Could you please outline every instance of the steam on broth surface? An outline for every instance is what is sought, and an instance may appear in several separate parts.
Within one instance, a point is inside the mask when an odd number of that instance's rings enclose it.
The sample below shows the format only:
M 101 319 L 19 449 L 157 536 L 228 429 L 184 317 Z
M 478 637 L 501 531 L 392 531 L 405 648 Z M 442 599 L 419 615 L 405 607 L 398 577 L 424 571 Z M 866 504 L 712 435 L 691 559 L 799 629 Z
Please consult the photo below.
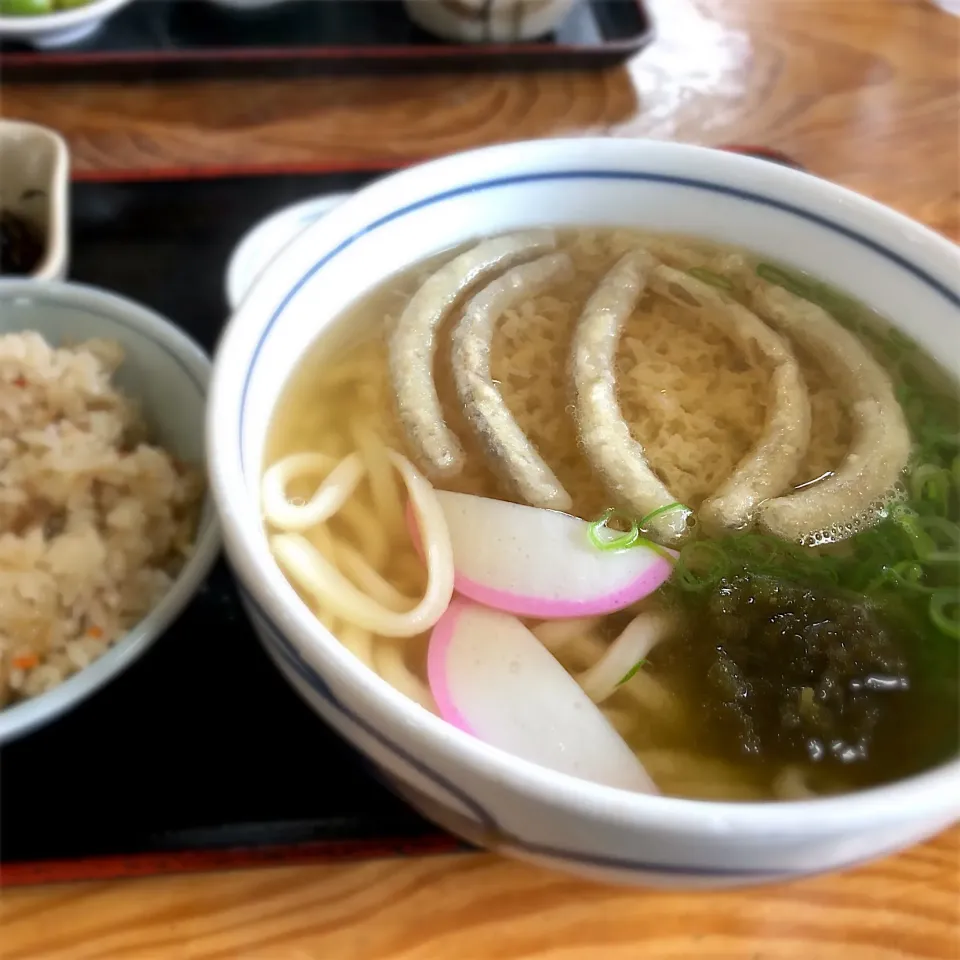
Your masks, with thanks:
M 917 347 L 861 305 L 816 281 L 735 249 L 679 238 L 596 228 L 483 245 L 442 255 L 386 282 L 349 311 L 303 360 L 277 406 L 265 452 L 264 513 L 277 561 L 316 616 L 360 659 L 410 698 L 495 745 L 569 772 L 634 789 L 710 799 L 788 799 L 839 792 L 905 777 L 957 753 L 960 532 L 960 448 L 957 386 Z M 568 516 L 529 505 L 539 477 L 569 500 Z M 484 658 L 491 629 L 510 636 L 515 658 Z M 460 448 L 442 464 L 424 451 L 447 449 L 433 439 L 452 436 Z M 412 350 L 411 331 L 427 331 L 433 350 Z M 808 338 L 820 325 L 828 350 Z M 637 475 L 653 483 L 628 490 Z M 540 276 L 532 294 L 522 278 Z M 514 259 L 494 263 L 501 247 Z

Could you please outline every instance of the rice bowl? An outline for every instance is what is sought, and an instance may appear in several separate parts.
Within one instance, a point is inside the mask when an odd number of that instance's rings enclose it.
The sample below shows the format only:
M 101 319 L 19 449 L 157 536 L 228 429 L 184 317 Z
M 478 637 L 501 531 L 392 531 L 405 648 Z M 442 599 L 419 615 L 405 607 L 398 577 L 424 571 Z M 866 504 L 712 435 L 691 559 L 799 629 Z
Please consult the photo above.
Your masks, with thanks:
M 208 364 L 199 348 L 160 318 L 118 297 L 75 285 L 5 282 L 0 285 L 3 320 L 0 333 L 0 418 L 4 423 L 0 493 L 0 562 L 2 566 L 0 632 L 4 709 L 0 710 L 0 741 L 21 734 L 72 706 L 119 672 L 149 646 L 189 599 L 214 560 L 219 542 L 209 505 L 202 509 L 202 436 L 196 427 Z
M 0 706 L 53 689 L 67 677 L 93 662 L 164 595 L 192 549 L 204 481 L 197 469 L 174 461 L 162 448 L 147 443 L 146 428 L 134 403 L 111 385 L 112 372 L 123 363 L 123 350 L 113 341 L 95 341 L 54 349 L 36 332 L 0 334 L 0 527 Z

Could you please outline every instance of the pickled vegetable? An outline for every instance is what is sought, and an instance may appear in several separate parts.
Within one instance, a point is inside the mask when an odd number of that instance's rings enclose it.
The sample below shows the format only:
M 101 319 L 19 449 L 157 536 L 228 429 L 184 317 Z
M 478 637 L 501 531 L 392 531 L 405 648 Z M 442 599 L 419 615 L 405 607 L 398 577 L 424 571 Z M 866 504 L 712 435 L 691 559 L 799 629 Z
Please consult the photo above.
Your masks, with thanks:
M 43 243 L 38 231 L 29 223 L 9 211 L 0 211 L 0 274 L 15 275 L 28 275 L 35 270 L 43 254 Z

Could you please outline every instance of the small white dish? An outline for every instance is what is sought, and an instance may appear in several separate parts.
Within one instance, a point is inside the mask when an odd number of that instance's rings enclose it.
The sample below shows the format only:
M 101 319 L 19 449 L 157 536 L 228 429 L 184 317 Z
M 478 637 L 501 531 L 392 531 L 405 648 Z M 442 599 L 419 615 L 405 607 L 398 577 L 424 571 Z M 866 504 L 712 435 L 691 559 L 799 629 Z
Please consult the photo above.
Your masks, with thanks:
M 222 8 L 237 12 L 248 12 L 265 10 L 269 8 L 290 2 L 290 0 L 208 0 L 209 3 Z
M 69 259 L 69 193 L 70 159 L 68 147 L 63 138 L 51 129 L 31 123 L 0 119 L 0 210 L 10 211 L 32 225 L 42 237 L 45 252 L 30 278 L 48 280 L 63 279 L 67 271 Z
M 142 404 L 143 413 L 156 440 L 182 460 L 202 464 L 204 456 L 204 410 L 211 363 L 202 349 L 171 323 L 146 308 L 111 293 L 76 284 L 0 279 L 0 333 L 24 330 L 36 330 L 52 343 L 105 337 L 121 343 L 126 357 L 114 381 Z M 219 552 L 220 536 L 212 503 L 208 494 L 200 519 L 194 551 L 161 601 L 101 657 L 48 692 L 0 710 L 0 745 L 51 721 L 89 697 L 135 662 L 170 626 L 202 584 Z
M 331 331 L 346 309 L 391 275 L 471 239 L 537 226 L 617 226 L 694 235 L 759 251 L 837 285 L 882 312 L 960 378 L 960 251 L 946 239 L 873 201 L 813 176 L 749 157 L 687 145 L 617 138 L 588 138 L 507 144 L 461 153 L 393 174 L 369 186 L 295 238 L 263 273 L 225 330 L 219 345 L 208 406 L 208 466 L 229 556 L 257 634 L 282 673 L 313 710 L 370 759 L 387 782 L 426 816 L 476 844 L 586 878 L 646 885 L 707 888 L 781 881 L 875 859 L 933 835 L 960 818 L 960 758 L 886 786 L 825 798 L 785 802 L 712 802 L 626 792 L 549 770 L 485 744 L 424 710 L 367 668 L 327 631 L 285 578 L 270 552 L 260 509 L 261 469 L 273 411 L 291 374 L 316 337 Z
M 93 0 L 85 5 L 34 16 L 0 16 L 0 38 L 25 43 L 40 49 L 53 49 L 78 43 L 94 33 L 108 17 L 133 0 Z
M 411 20 L 423 29 L 444 39 L 456 42 L 470 42 L 505 43 L 536 39 L 549 33 L 559 25 L 578 0 L 542 0 L 532 3 L 527 0 L 431 0 L 404 0 L 405 9 Z
M 237 309 L 262 272 L 276 256 L 301 232 L 349 197 L 350 193 L 332 193 L 312 198 L 283 208 L 260 221 L 247 231 L 236 246 L 229 259 L 225 277 L 225 295 L 231 313 Z

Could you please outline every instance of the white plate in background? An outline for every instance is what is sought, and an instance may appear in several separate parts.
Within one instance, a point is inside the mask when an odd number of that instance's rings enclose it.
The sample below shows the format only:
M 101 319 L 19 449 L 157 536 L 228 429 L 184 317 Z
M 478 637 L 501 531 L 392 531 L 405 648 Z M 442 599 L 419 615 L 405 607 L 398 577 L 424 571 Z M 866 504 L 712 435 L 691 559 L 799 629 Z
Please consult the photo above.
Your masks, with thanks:
M 33 15 L 0 15 L 0 38 L 27 44 L 39 49 L 52 49 L 69 46 L 80 42 L 98 30 L 105 20 L 122 7 L 128 5 L 133 0 L 93 0 L 85 5 Z
M 302 231 L 349 197 L 349 193 L 342 192 L 320 195 L 283 208 L 261 220 L 248 230 L 234 249 L 228 262 L 225 280 L 225 295 L 231 314 L 235 312 L 265 267 Z

